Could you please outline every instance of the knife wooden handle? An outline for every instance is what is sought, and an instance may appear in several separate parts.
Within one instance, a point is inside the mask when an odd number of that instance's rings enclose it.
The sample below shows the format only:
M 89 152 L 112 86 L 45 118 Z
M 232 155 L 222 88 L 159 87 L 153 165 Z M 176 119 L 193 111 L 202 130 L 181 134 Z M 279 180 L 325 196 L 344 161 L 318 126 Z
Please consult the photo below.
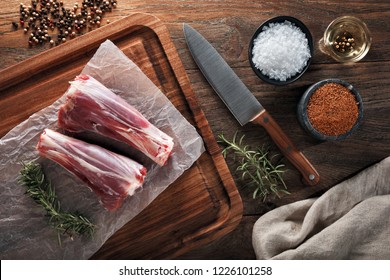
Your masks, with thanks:
M 316 185 L 319 181 L 320 177 L 318 173 L 307 159 L 294 145 L 276 122 L 266 110 L 264 110 L 254 119 L 251 122 L 255 124 L 263 126 L 275 143 L 279 148 L 283 154 L 297 169 L 301 173 L 306 184 L 311 185 Z

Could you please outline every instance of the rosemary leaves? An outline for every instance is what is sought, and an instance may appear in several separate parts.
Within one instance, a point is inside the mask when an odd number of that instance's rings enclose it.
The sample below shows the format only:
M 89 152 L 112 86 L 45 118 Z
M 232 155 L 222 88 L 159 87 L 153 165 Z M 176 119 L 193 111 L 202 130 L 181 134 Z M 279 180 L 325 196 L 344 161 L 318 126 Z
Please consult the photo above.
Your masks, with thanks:
M 95 225 L 90 222 L 85 216 L 77 212 L 72 213 L 63 211 L 60 206 L 60 203 L 57 198 L 54 187 L 51 184 L 47 179 L 42 169 L 41 165 L 35 162 L 31 162 L 29 163 L 23 163 L 23 166 L 20 172 L 20 182 L 27 187 L 26 194 L 33 198 L 35 202 L 43 207 L 46 211 L 49 217 L 49 224 L 58 231 L 58 234 L 68 234 L 72 239 L 74 234 L 92 236 L 95 228 Z
M 222 153 L 225 158 L 226 158 L 229 152 L 233 153 L 235 161 L 239 162 L 235 172 L 241 173 L 241 179 L 245 182 L 248 187 L 254 188 L 253 194 L 253 198 L 260 197 L 264 202 L 270 194 L 274 194 L 278 197 L 280 197 L 280 193 L 289 194 L 285 183 L 282 176 L 285 171 L 283 168 L 284 164 L 272 164 L 272 157 L 269 156 L 268 148 L 263 147 L 261 148 L 253 149 L 249 146 L 243 144 L 244 135 L 239 139 L 237 139 L 237 131 L 230 142 L 223 134 L 219 135 L 219 140 L 218 142 L 224 146 Z

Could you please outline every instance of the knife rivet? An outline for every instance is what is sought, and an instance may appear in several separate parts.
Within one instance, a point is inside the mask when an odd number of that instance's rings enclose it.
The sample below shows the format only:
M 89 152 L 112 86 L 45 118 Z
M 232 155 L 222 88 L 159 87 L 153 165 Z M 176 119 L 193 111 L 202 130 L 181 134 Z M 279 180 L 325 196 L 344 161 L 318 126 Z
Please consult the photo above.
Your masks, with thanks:
M 315 179 L 315 175 L 313 174 L 309 174 L 309 180 L 311 180 L 311 181 Z
M 268 117 L 264 117 L 263 119 L 264 123 L 268 123 L 269 122 L 269 118 Z

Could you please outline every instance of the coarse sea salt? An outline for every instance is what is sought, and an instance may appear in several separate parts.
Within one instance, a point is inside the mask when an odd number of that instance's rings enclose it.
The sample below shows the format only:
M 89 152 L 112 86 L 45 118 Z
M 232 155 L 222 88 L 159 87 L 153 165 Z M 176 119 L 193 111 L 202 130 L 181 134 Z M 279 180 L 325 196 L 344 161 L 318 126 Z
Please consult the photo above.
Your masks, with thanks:
M 260 70 L 262 74 L 267 76 L 271 79 L 281 81 L 285 81 L 298 74 L 303 70 L 311 56 L 308 40 L 302 30 L 289 21 L 287 21 L 280 23 L 271 23 L 263 28 L 262 30 L 254 41 L 252 52 L 252 61 L 256 68 Z

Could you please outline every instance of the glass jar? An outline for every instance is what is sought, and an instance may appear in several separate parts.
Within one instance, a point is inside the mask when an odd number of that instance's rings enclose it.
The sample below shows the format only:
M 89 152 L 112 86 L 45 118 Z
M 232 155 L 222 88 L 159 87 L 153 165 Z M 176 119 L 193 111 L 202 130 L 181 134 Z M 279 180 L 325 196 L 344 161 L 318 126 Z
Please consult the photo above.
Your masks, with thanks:
M 371 44 L 371 35 L 365 23 L 356 17 L 350 16 L 343 16 L 336 19 L 330 23 L 324 33 L 323 39 L 326 53 L 339 62 L 345 63 L 350 62 L 356 62 L 362 59 L 369 51 Z

